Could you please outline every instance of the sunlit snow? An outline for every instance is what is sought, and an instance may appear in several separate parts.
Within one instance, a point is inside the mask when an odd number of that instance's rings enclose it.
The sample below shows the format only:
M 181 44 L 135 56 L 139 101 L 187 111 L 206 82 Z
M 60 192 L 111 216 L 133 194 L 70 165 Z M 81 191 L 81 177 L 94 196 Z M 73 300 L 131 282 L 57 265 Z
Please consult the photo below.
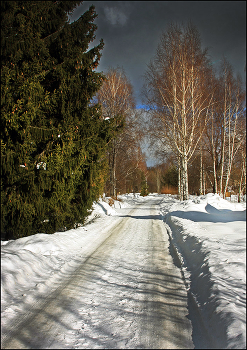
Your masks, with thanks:
M 208 332 L 217 337 L 220 345 L 225 341 L 226 348 L 246 348 L 246 206 L 246 202 L 236 203 L 227 201 L 213 194 L 197 197 L 192 195 L 189 200 L 181 202 L 173 196 L 152 194 L 148 196 L 160 196 L 160 217 L 167 229 L 173 254 L 178 258 L 187 288 L 199 307 L 204 325 Z M 115 224 L 118 217 L 121 213 L 121 208 L 131 207 L 136 202 L 145 201 L 147 197 L 136 197 L 130 194 L 118 196 L 122 201 L 114 201 L 111 207 L 107 202 L 107 198 L 101 200 L 93 205 L 93 210 L 88 219 L 86 225 L 64 232 L 57 232 L 50 235 L 42 233 L 12 241 L 1 241 L 1 319 L 2 327 L 11 327 L 11 321 L 22 315 L 30 304 L 34 303 L 39 297 L 49 292 L 58 285 L 60 281 L 74 269 L 76 257 L 89 255 L 95 248 L 95 242 L 99 243 L 104 240 L 105 233 Z M 71 336 L 71 348 L 73 348 L 73 340 Z

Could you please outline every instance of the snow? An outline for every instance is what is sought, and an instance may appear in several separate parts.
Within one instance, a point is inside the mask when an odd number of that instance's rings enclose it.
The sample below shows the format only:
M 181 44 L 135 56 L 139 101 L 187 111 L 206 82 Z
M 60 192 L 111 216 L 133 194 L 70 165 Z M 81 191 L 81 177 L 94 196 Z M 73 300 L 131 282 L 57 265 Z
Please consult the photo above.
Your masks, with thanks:
M 171 199 L 169 206 L 166 200 L 161 208 L 173 245 L 175 246 L 181 262 L 187 284 L 201 310 L 205 326 L 210 334 L 217 328 L 219 344 L 222 344 L 222 338 L 226 332 L 225 348 L 246 348 L 246 244 L 246 203 L 233 203 L 223 199 L 219 195 L 208 194 L 204 196 L 195 197 L 183 202 L 175 202 Z
M 148 197 L 160 198 L 160 217 L 163 221 L 168 233 L 173 250 L 173 254 L 178 258 L 188 291 L 192 296 L 199 308 L 204 326 L 208 333 L 215 337 L 220 347 L 246 349 L 246 206 L 245 202 L 238 203 L 225 200 L 216 194 L 208 194 L 204 196 L 191 196 L 189 200 L 180 202 L 175 196 L 152 194 Z M 21 317 L 38 298 L 54 289 L 62 279 L 76 268 L 77 258 L 89 256 L 91 251 L 105 239 L 108 230 L 115 225 L 120 218 L 122 209 L 133 208 L 133 204 L 144 202 L 147 197 L 142 197 L 137 194 L 119 195 L 120 202 L 105 197 L 95 203 L 85 225 L 72 230 L 51 234 L 39 233 L 35 235 L 10 241 L 1 241 L 1 322 L 3 328 L 8 329 L 14 320 Z M 73 348 L 73 340 L 70 347 Z

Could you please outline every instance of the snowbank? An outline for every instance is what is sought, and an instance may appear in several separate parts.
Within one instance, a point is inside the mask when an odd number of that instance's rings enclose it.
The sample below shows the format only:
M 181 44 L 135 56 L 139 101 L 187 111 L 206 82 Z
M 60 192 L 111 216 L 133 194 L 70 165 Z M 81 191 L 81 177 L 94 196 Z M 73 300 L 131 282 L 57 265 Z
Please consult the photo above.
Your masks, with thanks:
M 236 203 L 225 200 L 216 194 L 208 194 L 200 197 L 193 197 L 189 200 L 180 202 L 171 197 L 166 197 L 161 207 L 161 213 L 163 214 L 172 243 L 175 247 L 180 258 L 183 271 L 188 288 L 193 295 L 201 311 L 205 326 L 220 348 L 246 348 L 246 342 L 246 225 L 246 203 Z
M 119 209 L 128 207 L 132 201 L 133 205 L 133 201 L 130 200 L 133 198 L 131 195 L 124 195 L 120 196 L 119 194 L 118 199 L 118 200 L 113 199 L 110 197 L 104 197 L 106 196 L 101 197 L 98 201 L 93 203 L 92 210 L 89 216 L 88 216 L 86 220 L 86 224 L 90 223 L 96 219 L 100 217 L 109 216 L 113 216 L 117 215 L 117 213 L 115 209 Z
M 110 217 L 118 215 L 113 206 L 109 205 L 106 198 L 98 201 L 93 204 L 93 209 L 84 226 L 73 229 L 63 232 L 57 232 L 53 234 L 40 233 L 15 240 L 5 241 L 1 241 L 1 317 L 2 325 L 11 320 L 18 312 L 25 312 L 27 305 L 33 302 L 39 293 L 43 293 L 58 285 L 60 279 L 64 279 L 76 267 L 77 260 L 73 258 L 77 255 L 81 257 L 85 251 L 87 254 L 103 241 L 105 237 L 104 233 L 117 222 Z M 114 201 L 113 205 L 118 206 L 118 201 Z M 97 222 L 94 222 L 97 217 Z

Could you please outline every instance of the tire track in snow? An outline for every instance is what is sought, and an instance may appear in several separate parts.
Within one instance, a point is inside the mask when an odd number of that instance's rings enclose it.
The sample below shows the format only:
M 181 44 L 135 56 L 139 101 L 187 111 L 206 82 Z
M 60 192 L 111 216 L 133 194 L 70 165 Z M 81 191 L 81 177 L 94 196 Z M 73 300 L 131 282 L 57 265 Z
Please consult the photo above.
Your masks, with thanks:
M 82 261 L 66 280 L 51 294 L 33 307 L 22 321 L 13 325 L 14 329 L 13 333 L 8 333 L 3 342 L 2 348 L 71 348 L 71 340 L 74 344 L 73 348 L 193 348 L 191 337 L 191 325 L 187 317 L 187 293 L 179 269 L 174 265 L 168 250 L 169 243 L 167 234 L 165 239 L 164 226 L 155 207 L 157 200 L 147 198 L 142 205 L 137 205 L 132 211 L 125 215 L 112 227 L 95 248 Z
M 8 330 L 2 329 L 1 340 L 1 348 L 15 348 L 14 346 L 10 344 L 17 335 L 18 338 L 19 329 L 29 325 L 36 316 L 39 313 L 53 301 L 54 301 L 64 288 L 65 289 L 71 282 L 71 281 L 78 270 L 80 270 L 82 265 L 86 263 L 89 258 L 103 245 L 116 230 L 120 229 L 123 224 L 123 220 L 119 221 L 110 228 L 110 230 L 107 230 L 107 237 L 105 238 L 99 242 L 93 242 L 91 249 L 89 247 L 89 252 L 87 256 L 81 261 L 79 265 L 71 275 L 67 276 L 63 275 L 64 281 L 60 282 L 59 286 L 52 290 L 49 296 L 43 298 L 38 300 L 30 306 L 22 317 L 12 322 L 12 330 Z M 131 213 L 134 209 L 130 211 L 129 216 Z M 16 343 L 16 348 L 19 346 Z

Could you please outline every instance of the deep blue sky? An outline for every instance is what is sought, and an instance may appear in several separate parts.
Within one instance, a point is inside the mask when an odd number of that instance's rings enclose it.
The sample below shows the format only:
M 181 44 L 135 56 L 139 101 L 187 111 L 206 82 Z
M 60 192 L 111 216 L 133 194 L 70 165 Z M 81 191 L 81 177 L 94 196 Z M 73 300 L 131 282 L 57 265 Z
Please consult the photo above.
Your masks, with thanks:
M 123 67 L 134 88 L 137 105 L 141 104 L 141 89 L 144 83 L 143 76 L 146 70 L 146 66 L 155 54 L 160 37 L 170 22 L 174 22 L 187 24 L 190 19 L 197 27 L 201 35 L 202 47 L 208 47 L 212 62 L 217 66 L 224 55 L 232 65 L 235 72 L 240 74 L 246 83 L 245 75 L 246 55 L 246 1 L 241 1 L 84 1 L 74 12 L 71 20 L 76 20 L 93 4 L 99 17 L 93 22 L 97 24 L 96 39 L 92 44 L 96 45 L 102 37 L 105 43 L 98 71 L 106 71 L 110 67 Z

